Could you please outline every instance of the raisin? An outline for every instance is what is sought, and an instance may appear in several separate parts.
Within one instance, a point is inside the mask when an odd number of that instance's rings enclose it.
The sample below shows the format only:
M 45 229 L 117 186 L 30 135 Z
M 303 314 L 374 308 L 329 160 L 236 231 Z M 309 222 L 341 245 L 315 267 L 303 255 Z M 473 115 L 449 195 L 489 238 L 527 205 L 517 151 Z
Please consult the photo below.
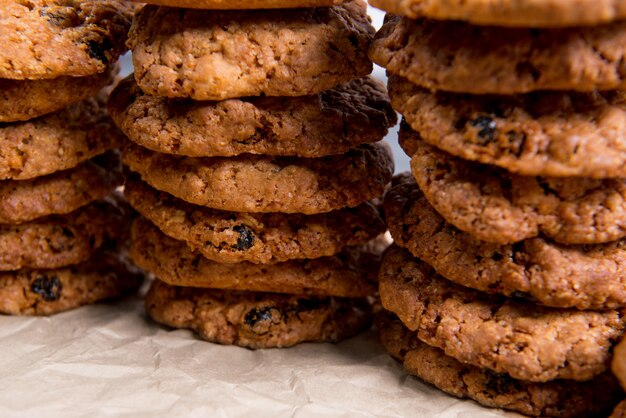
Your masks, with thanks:
M 58 300 L 62 289 L 62 285 L 59 279 L 56 275 L 50 277 L 43 275 L 39 275 L 33 282 L 31 285 L 31 291 L 37 294 L 42 296 L 45 301 L 50 302 Z
M 109 61 L 107 55 L 106 56 L 107 51 L 111 50 L 112 46 L 111 42 L 107 39 L 103 39 L 101 43 L 91 40 L 86 42 L 88 49 L 88 53 L 90 57 L 98 60 L 107 65 Z
M 505 374 L 498 373 L 485 369 L 484 371 L 486 378 L 485 385 L 488 391 L 498 394 L 505 394 L 515 390 L 516 385 L 514 380 L 510 377 Z
M 253 247 L 255 240 L 254 232 L 248 227 L 244 225 L 240 225 L 233 227 L 234 231 L 240 234 L 239 238 L 237 239 L 237 243 L 234 247 L 238 250 L 244 251 L 249 249 Z
M 496 127 L 497 125 L 495 120 L 488 116 L 481 116 L 469 121 L 469 125 L 477 129 L 478 129 L 478 137 L 486 142 L 493 140 L 496 132 Z
M 280 310 L 274 307 L 265 307 L 259 309 L 255 308 L 251 309 L 244 317 L 244 323 L 249 327 L 251 331 L 258 335 L 262 335 L 268 333 L 272 325 L 279 324 L 283 316 Z

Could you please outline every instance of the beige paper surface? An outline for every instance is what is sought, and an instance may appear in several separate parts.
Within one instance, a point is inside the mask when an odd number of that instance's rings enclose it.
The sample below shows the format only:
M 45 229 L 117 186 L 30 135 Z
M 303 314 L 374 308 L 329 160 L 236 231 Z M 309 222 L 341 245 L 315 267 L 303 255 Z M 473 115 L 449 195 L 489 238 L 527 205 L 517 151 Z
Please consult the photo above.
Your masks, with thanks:
M 450 397 L 406 375 L 399 364 L 386 354 L 372 331 L 340 344 L 305 344 L 288 349 L 252 350 L 212 344 L 199 340 L 189 331 L 166 329 L 151 322 L 145 315 L 141 301 L 136 297 L 119 302 L 86 307 L 48 318 L 0 317 L 0 417 L 24 416 L 43 417 L 86 417 L 105 416 L 128 417 L 154 416 L 229 417 L 356 417 L 456 417 L 460 418 L 520 416 L 483 408 L 474 403 Z

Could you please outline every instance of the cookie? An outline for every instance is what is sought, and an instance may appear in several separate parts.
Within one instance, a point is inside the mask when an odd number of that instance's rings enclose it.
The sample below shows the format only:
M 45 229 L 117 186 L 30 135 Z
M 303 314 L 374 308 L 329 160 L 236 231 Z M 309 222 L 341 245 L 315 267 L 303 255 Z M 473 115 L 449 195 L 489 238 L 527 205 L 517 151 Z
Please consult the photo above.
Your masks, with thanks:
M 368 327 L 371 321 L 369 304 L 361 299 L 329 298 L 317 298 L 300 295 L 285 295 L 266 293 L 242 292 L 170 286 L 156 279 L 145 298 L 146 309 L 150 317 L 157 322 L 171 327 L 192 329 L 202 338 L 211 342 L 253 348 L 276 348 L 289 347 L 302 342 L 336 342 L 354 336 Z
M 379 265 L 381 252 L 365 252 L 357 248 L 349 248 L 334 256 L 323 257 L 311 260 L 294 260 L 273 264 L 254 264 L 247 262 L 232 264 L 225 264 L 209 260 L 191 249 L 182 241 L 175 240 L 165 235 L 145 219 L 140 219 L 133 222 L 130 256 L 133 262 L 141 268 L 152 273 L 161 280 L 171 285 L 180 286 L 248 291 L 347 297 L 364 297 L 376 294 L 376 274 Z
M 166 193 L 157 191 L 133 176 L 126 180 L 124 193 L 130 204 L 168 236 L 183 241 L 207 258 L 223 263 L 236 263 L 244 261 L 267 264 L 296 259 L 313 258 L 334 255 L 346 247 L 365 243 L 384 232 L 386 228 L 376 207 L 368 202 L 353 208 L 342 209 L 324 214 L 311 215 L 271 213 L 263 214 L 220 211 L 189 204 Z
M 121 159 L 131 170 L 140 174 L 143 180 L 155 188 L 173 195 L 190 203 L 227 211 L 242 212 L 275 212 L 313 214 L 327 212 L 345 207 L 354 207 L 381 195 L 393 172 L 393 164 L 390 148 L 380 141 L 374 144 L 367 144 L 351 150 L 343 155 L 313 159 L 243 155 L 237 157 L 189 158 L 156 153 L 135 145 L 128 145 Z
M 123 236 L 128 225 L 123 218 L 122 213 L 113 206 L 105 201 L 101 201 L 89 205 L 67 215 L 57 215 L 18 225 L 0 225 L 0 271 L 12 271 L 24 268 L 35 269 L 53 269 L 81 263 L 90 258 L 101 246 L 106 245 Z
M 432 205 L 445 219 L 456 227 L 484 241 L 503 244 L 512 243 L 542 235 L 561 243 L 572 244 L 588 244 L 603 243 L 621 239 L 626 235 L 626 181 L 621 179 L 559 178 L 519 176 L 495 167 L 470 162 L 452 157 L 417 139 L 414 144 L 415 152 L 411 161 L 412 172 L 421 190 Z
M 502 245 L 487 243 L 457 229 L 445 221 L 432 207 L 409 175 L 405 174 L 394 179 L 394 185 L 385 197 L 385 212 L 387 223 L 395 242 L 435 268 L 439 274 L 456 283 L 486 292 L 502 294 L 537 302 L 547 306 L 584 309 L 615 309 L 626 305 L 626 281 L 622 273 L 626 260 L 626 240 L 596 245 L 561 245 L 542 238 L 533 238 L 511 245 Z
M 428 91 L 414 85 L 399 76 L 390 76 L 389 88 L 393 106 L 404 114 L 407 122 L 423 140 L 449 153 L 465 159 L 496 165 L 518 174 L 557 177 L 570 177 L 574 176 L 600 178 L 626 176 L 626 145 L 623 138 L 626 134 L 626 94 L 619 91 L 610 92 L 582 93 L 541 92 L 515 96 L 480 96 Z
M 114 254 L 106 253 L 97 254 L 89 260 L 80 264 L 59 269 L 39 270 L 21 270 L 13 272 L 0 272 L 0 312 L 15 315 L 49 315 L 112 298 L 134 291 L 140 286 L 144 277 Z
M 613 352 L 613 356 L 612 360 L 611 367 L 613 373 L 617 378 L 620 382 L 623 388 L 626 388 L 626 340 L 622 339 L 615 347 Z
M 0 79 L 0 122 L 13 122 L 29 120 L 61 109 L 95 95 L 104 87 L 113 81 L 109 70 L 99 74 L 82 77 L 61 77 L 53 79 L 37 80 L 20 80 Z
M 485 406 L 510 410 L 531 416 L 554 417 L 576 417 L 605 416 L 623 395 L 614 377 L 608 373 L 604 373 L 592 380 L 584 382 L 561 380 L 542 383 L 536 383 L 513 379 L 505 374 L 501 374 L 462 363 L 446 355 L 441 350 L 423 343 L 396 318 L 390 318 L 388 314 L 383 313 L 376 316 L 376 322 L 382 343 L 392 356 L 400 360 L 407 372 L 453 396 L 472 399 Z
M 341 5 L 331 7 L 279 10 L 241 11 L 208 11 L 147 6 L 136 14 L 129 36 L 129 45 L 133 52 L 133 62 L 138 86 L 147 93 L 167 97 L 188 97 L 198 100 L 222 100 L 230 98 L 250 96 L 298 96 L 315 94 L 356 78 L 362 77 L 372 72 L 372 64 L 366 54 L 375 32 L 366 14 L 366 3 L 361 0 L 354 0 Z
M 461 362 L 507 374 L 516 379 L 541 382 L 557 379 L 589 380 L 607 369 L 613 344 L 623 335 L 625 326 L 622 311 L 588 311 L 557 309 L 488 294 L 454 284 L 437 275 L 434 269 L 397 246 L 392 246 L 384 255 L 379 277 L 380 283 L 379 290 L 383 307 L 396 314 L 409 329 L 416 332 L 418 338 L 429 345 L 442 349 L 447 355 Z
M 479 27 L 456 21 L 413 20 L 393 16 L 387 20 L 372 45 L 369 53 L 372 60 L 392 73 L 406 78 L 415 84 L 434 90 L 479 94 L 512 94 L 543 90 L 563 90 L 586 91 L 623 89 L 626 85 L 626 22 L 618 22 L 598 27 L 555 29 L 539 29 L 488 27 Z
M 402 15 L 414 19 L 425 17 L 440 20 L 459 20 L 471 22 L 472 24 L 511 27 L 569 27 L 576 26 L 597 25 L 626 18 L 626 0 L 585 0 L 573 2 L 566 0 L 537 1 L 529 0 L 499 0 L 487 2 L 479 0 L 455 0 L 443 2 L 439 0 L 369 0 L 371 5 L 397 15 Z
M 33 179 L 20 181 L 10 180 L 0 181 L 0 224 L 18 224 L 53 214 L 66 214 L 92 202 L 103 198 L 108 195 L 118 186 L 122 185 L 122 177 L 117 156 L 107 154 L 87 161 L 72 169 Z
M 63 76 L 81 77 L 102 73 L 126 51 L 125 43 L 132 18 L 132 9 L 122 1 L 110 0 L 32 0 L 26 1 L 6 0 L 0 6 L 0 39 L 3 39 L 3 46 L 0 52 L 0 78 L 19 80 L 30 79 L 51 79 Z
M 0 179 L 26 180 L 75 167 L 80 163 L 121 145 L 126 141 L 123 135 L 108 117 L 102 98 L 90 98 L 54 113 L 25 122 L 10 124 L 0 124 Z
M 326 7 L 341 4 L 347 0 L 257 0 L 253 1 L 247 0 L 151 0 L 147 1 L 139 0 L 132 0 L 138 2 L 164 6 L 183 8 L 212 9 L 222 10 L 253 9 L 272 9 L 301 8 Z
M 620 402 L 615 408 L 609 418 L 625 418 L 626 416 L 626 400 L 625 400 L 621 402 Z
M 111 116 L 130 139 L 139 145 L 158 152 L 196 157 L 213 156 L 233 156 L 245 153 L 272 155 L 292 155 L 304 157 L 318 157 L 335 154 L 341 154 L 358 145 L 378 141 L 386 135 L 388 128 L 396 124 L 396 114 L 391 107 L 383 84 L 371 77 L 355 80 L 319 94 L 292 98 L 264 97 L 226 100 L 218 102 L 199 102 L 185 99 L 175 100 L 143 94 L 131 76 L 120 84 L 112 94 L 108 105 Z

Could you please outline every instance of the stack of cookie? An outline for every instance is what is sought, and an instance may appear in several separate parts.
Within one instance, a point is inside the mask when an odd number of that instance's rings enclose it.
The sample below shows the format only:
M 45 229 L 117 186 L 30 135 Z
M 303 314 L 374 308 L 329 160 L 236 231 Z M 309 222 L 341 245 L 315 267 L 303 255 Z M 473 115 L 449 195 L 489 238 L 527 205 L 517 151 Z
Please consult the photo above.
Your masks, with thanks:
M 366 54 L 374 33 L 366 14 L 366 4 L 359 0 L 331 6 L 340 1 L 261 1 L 229 2 L 213 0 L 192 3 L 204 9 L 231 7 L 256 10 L 209 10 L 146 6 L 136 16 L 129 35 L 136 75 L 123 81 L 110 96 L 109 112 L 131 141 L 122 158 L 130 170 L 124 191 L 130 204 L 145 218 L 135 221 L 132 231 L 131 259 L 157 277 L 146 297 L 146 310 L 155 321 L 177 328 L 190 328 L 209 341 L 255 348 L 286 347 L 305 341 L 336 341 L 354 335 L 369 324 L 369 296 L 374 295 L 377 266 L 381 249 L 374 239 L 386 229 L 376 206 L 368 201 L 380 196 L 394 171 L 390 151 L 379 142 L 396 120 L 383 85 L 367 76 L 373 68 Z M 171 0 L 157 2 L 173 6 L 193 4 Z
M 121 182 L 121 172 L 118 157 L 109 151 L 121 145 L 123 136 L 106 115 L 104 96 L 98 94 L 115 76 L 114 62 L 125 49 L 124 43 L 133 11 L 119 1 L 31 1 L 5 1 L 0 4 L 0 84 L 0 191 L 0 312 L 12 314 L 47 315 L 118 295 L 139 285 L 139 276 L 128 273 L 124 264 L 114 252 L 114 243 L 124 236 L 124 214 L 118 200 L 108 197 Z
M 485 405 L 510 409 L 530 415 L 582 416 L 609 411 L 620 389 L 607 369 L 614 343 L 624 334 L 624 309 L 626 302 L 626 105 L 624 67 L 626 36 L 626 4 L 608 8 L 604 2 L 543 2 L 497 0 L 489 3 L 471 0 L 452 6 L 436 2 L 377 0 L 376 4 L 407 16 L 388 16 L 370 51 L 370 56 L 390 72 L 389 91 L 393 107 L 405 116 L 399 134 L 401 146 L 411 157 L 412 174 L 399 175 L 385 198 L 385 216 L 396 245 L 385 256 L 380 276 L 380 292 L 383 306 L 398 317 L 381 317 L 382 338 L 388 349 L 403 362 L 408 371 L 454 395 L 472 398 Z

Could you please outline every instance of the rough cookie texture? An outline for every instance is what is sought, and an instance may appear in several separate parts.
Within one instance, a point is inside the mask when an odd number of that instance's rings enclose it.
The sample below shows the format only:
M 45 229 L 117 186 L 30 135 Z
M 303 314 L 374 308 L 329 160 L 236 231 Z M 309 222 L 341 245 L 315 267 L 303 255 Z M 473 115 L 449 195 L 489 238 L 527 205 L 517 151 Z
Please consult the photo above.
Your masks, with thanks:
M 611 368 L 613 373 L 617 378 L 620 382 L 622 386 L 626 391 L 626 340 L 622 338 L 622 341 L 615 346 L 613 353 Z
M 290 8 L 313 7 L 321 7 L 337 5 L 345 2 L 347 0 L 151 0 L 147 1 L 139 0 L 132 0 L 138 2 L 166 6 L 184 8 L 213 9 L 223 10 L 242 9 L 271 9 L 276 8 L 281 9 Z
M 145 6 L 135 17 L 129 36 L 137 82 L 142 90 L 153 95 L 169 97 L 190 97 L 196 100 L 220 100 L 237 97 L 265 95 L 270 96 L 299 96 L 318 93 L 350 80 L 365 76 L 372 71 L 372 64 L 366 54 L 375 31 L 366 14 L 366 3 L 361 0 L 355 0 L 338 6 L 300 9 L 254 11 L 208 11 Z
M 605 416 L 623 395 L 614 377 L 607 372 L 590 381 L 582 382 L 559 380 L 542 383 L 536 383 L 513 379 L 505 374 L 501 374 L 462 363 L 446 355 L 440 349 L 429 346 L 420 341 L 397 319 L 386 313 L 377 314 L 376 323 L 382 343 L 391 355 L 402 362 L 407 372 L 454 396 L 472 399 L 485 406 L 506 409 L 533 416 L 552 417 L 578 417 Z
M 520 29 L 489 27 L 479 27 L 456 21 L 445 22 L 420 19 L 415 21 L 394 16 L 389 18 L 377 34 L 370 50 L 370 57 L 376 63 L 420 86 L 435 90 L 481 94 L 511 94 L 542 90 L 568 90 L 583 91 L 623 89 L 626 85 L 626 22 L 619 22 L 597 27 L 557 29 Z
M 112 94 L 108 105 L 110 114 L 127 136 L 136 143 L 154 151 L 195 157 L 212 156 L 232 156 L 244 153 L 271 155 L 295 155 L 305 157 L 317 157 L 342 153 L 361 144 L 378 141 L 386 135 L 388 128 L 396 124 L 396 115 L 389 102 L 384 85 L 373 78 L 368 77 L 352 81 L 316 95 L 291 98 L 264 97 L 226 100 L 218 102 L 201 102 L 183 99 L 175 100 L 143 94 L 131 76 L 118 85 Z
M 134 263 L 170 285 L 250 291 L 347 297 L 361 297 L 370 296 L 376 293 L 376 273 L 379 268 L 381 249 L 377 252 L 362 251 L 359 247 L 346 249 L 338 255 L 309 260 L 295 260 L 269 265 L 263 265 L 244 262 L 233 264 L 224 264 L 212 261 L 193 251 L 183 242 L 167 237 L 145 219 L 139 219 L 133 223 L 130 256 Z
M 135 290 L 140 286 L 143 280 L 143 276 L 115 255 L 104 252 L 97 254 L 85 263 L 60 269 L 44 270 L 24 270 L 0 273 L 0 312 L 17 315 L 49 315 L 107 299 L 114 298 Z
M 17 181 L 13 180 L 0 181 L 0 224 L 17 224 L 53 214 L 66 214 L 94 201 L 101 199 L 108 195 L 118 186 L 122 184 L 121 170 L 116 156 L 106 155 L 83 163 L 75 168 L 30 180 Z
M 626 279 L 623 272 L 626 267 L 626 240 L 596 245 L 560 245 L 542 238 L 529 239 L 512 245 L 500 245 L 487 243 L 457 229 L 448 223 L 432 208 L 411 177 L 406 173 L 394 179 L 394 185 L 385 197 L 385 213 L 388 226 L 395 242 L 435 268 L 439 274 L 459 284 L 491 293 L 499 293 L 512 297 L 522 298 L 555 307 L 575 307 L 581 309 L 615 309 L 626 305 Z
M 84 161 L 117 147 L 126 142 L 125 137 L 108 116 L 102 98 L 90 98 L 54 113 L 25 122 L 9 124 L 0 124 L 0 179 L 26 180 L 74 167 Z
M 169 236 L 183 241 L 209 259 L 224 263 L 237 263 L 243 261 L 266 264 L 296 259 L 313 258 L 334 255 L 346 247 L 365 243 L 384 232 L 386 228 L 376 207 L 368 202 L 353 208 L 342 209 L 324 214 L 312 215 L 271 213 L 261 214 L 220 211 L 189 204 L 166 193 L 157 191 L 133 176 L 128 176 L 124 192 L 130 204 L 139 212 Z
M 53 79 L 39 80 L 18 80 L 0 79 L 0 122 L 12 122 L 29 120 L 61 109 L 95 95 L 104 87 L 112 82 L 111 72 L 107 71 L 93 76 L 77 77 L 61 77 Z
M 457 285 L 442 278 L 428 265 L 397 246 L 393 246 L 385 253 L 379 277 L 380 282 L 379 293 L 384 308 L 395 313 L 410 330 L 415 331 L 420 340 L 432 346 L 440 348 L 449 356 L 461 362 L 507 374 L 516 379 L 543 382 L 558 379 L 588 380 L 606 370 L 610 360 L 612 346 L 624 333 L 623 311 L 587 311 L 556 309 L 487 294 Z
M 175 328 L 186 328 L 194 330 L 204 339 L 215 343 L 241 346 L 251 348 L 272 348 L 289 347 L 306 341 L 335 342 L 354 336 L 368 327 L 371 321 L 371 309 L 368 303 L 361 299 L 317 298 L 300 295 L 286 295 L 250 292 L 242 292 L 170 286 L 156 279 L 145 298 L 146 311 L 155 321 Z
M 415 152 L 411 161 L 412 172 L 420 188 L 429 201 L 446 220 L 458 228 L 486 241 L 503 244 L 516 242 L 542 234 L 558 242 L 570 244 L 591 244 L 608 242 L 623 238 L 626 234 L 626 181 L 622 179 L 558 178 L 519 176 L 491 166 L 472 163 L 450 156 L 419 140 L 413 144 Z
M 590 25 L 596 25 L 626 18 L 626 0 L 578 0 L 574 2 L 567 0 L 497 0 L 488 2 L 480 0 L 449 0 L 444 2 L 440 0 L 369 0 L 370 4 L 394 14 L 406 16 L 412 19 L 423 17 L 441 20 L 461 20 L 470 22 L 474 24 L 513 27 L 566 27 Z
M 20 80 L 27 79 L 50 79 L 62 76 L 86 76 L 104 72 L 112 64 L 126 51 L 125 42 L 131 21 L 133 10 L 122 1 L 108 0 L 7 0 L 0 3 L 0 38 L 3 42 L 0 52 L 0 78 Z
M 121 157 L 131 170 L 139 173 L 144 181 L 159 190 L 167 192 L 188 202 L 217 209 L 238 212 L 273 212 L 315 214 L 327 212 L 345 207 L 354 207 L 381 195 L 393 172 L 393 163 L 390 149 L 385 143 L 380 142 L 375 144 L 367 144 L 351 150 L 345 154 L 314 159 L 244 155 L 236 157 L 190 158 L 155 153 L 136 145 L 129 145 Z
M 423 140 L 447 152 L 465 159 L 496 165 L 519 174 L 558 177 L 580 176 L 597 178 L 626 177 L 626 104 L 624 92 L 580 93 L 541 92 L 515 96 L 482 96 L 437 92 L 433 93 L 414 85 L 398 76 L 391 76 L 388 84 L 394 107 L 405 115 L 406 123 L 402 123 L 403 131 L 407 133 L 407 125 L 411 126 Z
M 52 269 L 80 263 L 90 258 L 101 246 L 110 244 L 125 234 L 124 229 L 129 226 L 122 216 L 121 212 L 109 203 L 102 201 L 87 206 L 67 215 L 59 215 L 48 217 L 32 222 L 19 225 L 0 225 L 0 271 L 18 270 L 23 268 L 42 269 Z

